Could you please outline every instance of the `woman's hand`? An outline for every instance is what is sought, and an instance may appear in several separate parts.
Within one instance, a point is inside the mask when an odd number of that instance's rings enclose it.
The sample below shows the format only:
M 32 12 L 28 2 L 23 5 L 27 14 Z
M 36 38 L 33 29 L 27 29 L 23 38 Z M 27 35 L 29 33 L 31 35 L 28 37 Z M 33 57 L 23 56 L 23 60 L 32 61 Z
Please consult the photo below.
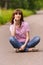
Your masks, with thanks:
M 26 45 L 25 44 L 23 45 L 19 48 L 19 51 L 23 51 L 24 50 Z
M 16 22 L 14 18 L 14 25 L 16 25 Z

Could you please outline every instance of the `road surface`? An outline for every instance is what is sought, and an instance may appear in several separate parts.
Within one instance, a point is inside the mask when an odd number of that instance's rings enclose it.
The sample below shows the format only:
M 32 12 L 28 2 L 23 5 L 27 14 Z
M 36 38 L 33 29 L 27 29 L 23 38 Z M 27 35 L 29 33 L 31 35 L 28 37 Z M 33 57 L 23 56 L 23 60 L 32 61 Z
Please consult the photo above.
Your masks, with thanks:
M 17 53 L 15 52 L 13 47 L 10 45 L 9 40 L 10 35 L 9 26 L 10 24 L 9 23 L 5 25 L 1 26 L 0 27 L 0 65 L 43 65 L 43 14 L 39 14 L 38 12 L 38 14 L 30 16 L 25 18 L 25 21 L 29 23 L 31 31 L 30 29 L 30 34 L 31 40 L 34 36 L 38 36 L 36 35 L 40 36 L 41 40 L 39 44 L 40 45 L 35 46 L 40 50 L 37 52 L 31 52 L 21 53 Z

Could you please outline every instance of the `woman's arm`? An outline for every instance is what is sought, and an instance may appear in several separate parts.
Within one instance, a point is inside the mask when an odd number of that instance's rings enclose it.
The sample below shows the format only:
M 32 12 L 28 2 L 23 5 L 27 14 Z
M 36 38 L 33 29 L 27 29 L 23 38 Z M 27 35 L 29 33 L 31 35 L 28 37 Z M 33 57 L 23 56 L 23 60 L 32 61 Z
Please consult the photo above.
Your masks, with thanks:
M 30 32 L 26 32 L 26 40 L 24 44 L 25 46 L 27 43 L 30 39 Z
M 16 32 L 16 23 L 15 20 L 12 28 L 10 32 L 11 32 L 11 36 L 15 36 Z
M 25 47 L 27 43 L 30 39 L 30 33 L 28 32 L 26 32 L 26 40 L 24 44 L 24 45 L 21 46 L 19 50 L 24 50 Z

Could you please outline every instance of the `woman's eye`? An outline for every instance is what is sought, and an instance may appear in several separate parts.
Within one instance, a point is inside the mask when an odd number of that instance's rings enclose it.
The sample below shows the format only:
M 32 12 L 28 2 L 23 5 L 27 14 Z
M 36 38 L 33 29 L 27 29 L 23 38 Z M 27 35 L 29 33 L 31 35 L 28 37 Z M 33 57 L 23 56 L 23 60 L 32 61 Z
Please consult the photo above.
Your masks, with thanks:
M 18 14 L 16 13 L 15 13 L 16 15 Z
M 21 15 L 21 13 L 18 14 Z

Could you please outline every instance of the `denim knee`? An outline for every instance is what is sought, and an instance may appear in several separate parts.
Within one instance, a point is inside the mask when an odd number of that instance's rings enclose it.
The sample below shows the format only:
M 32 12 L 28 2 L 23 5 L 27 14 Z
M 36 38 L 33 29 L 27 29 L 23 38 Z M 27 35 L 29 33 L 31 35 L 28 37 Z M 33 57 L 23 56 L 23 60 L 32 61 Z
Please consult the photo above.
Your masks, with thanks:
M 19 42 L 18 41 L 15 37 L 11 37 L 10 36 L 9 41 L 14 48 L 20 48 L 22 44 Z
M 13 42 L 14 41 L 13 37 L 10 37 L 9 40 L 9 42 Z
M 11 37 L 9 39 L 10 44 L 15 48 L 17 48 L 17 47 L 14 41 L 15 38 Z
M 35 38 L 37 42 L 40 42 L 40 38 L 41 37 L 37 36 Z

